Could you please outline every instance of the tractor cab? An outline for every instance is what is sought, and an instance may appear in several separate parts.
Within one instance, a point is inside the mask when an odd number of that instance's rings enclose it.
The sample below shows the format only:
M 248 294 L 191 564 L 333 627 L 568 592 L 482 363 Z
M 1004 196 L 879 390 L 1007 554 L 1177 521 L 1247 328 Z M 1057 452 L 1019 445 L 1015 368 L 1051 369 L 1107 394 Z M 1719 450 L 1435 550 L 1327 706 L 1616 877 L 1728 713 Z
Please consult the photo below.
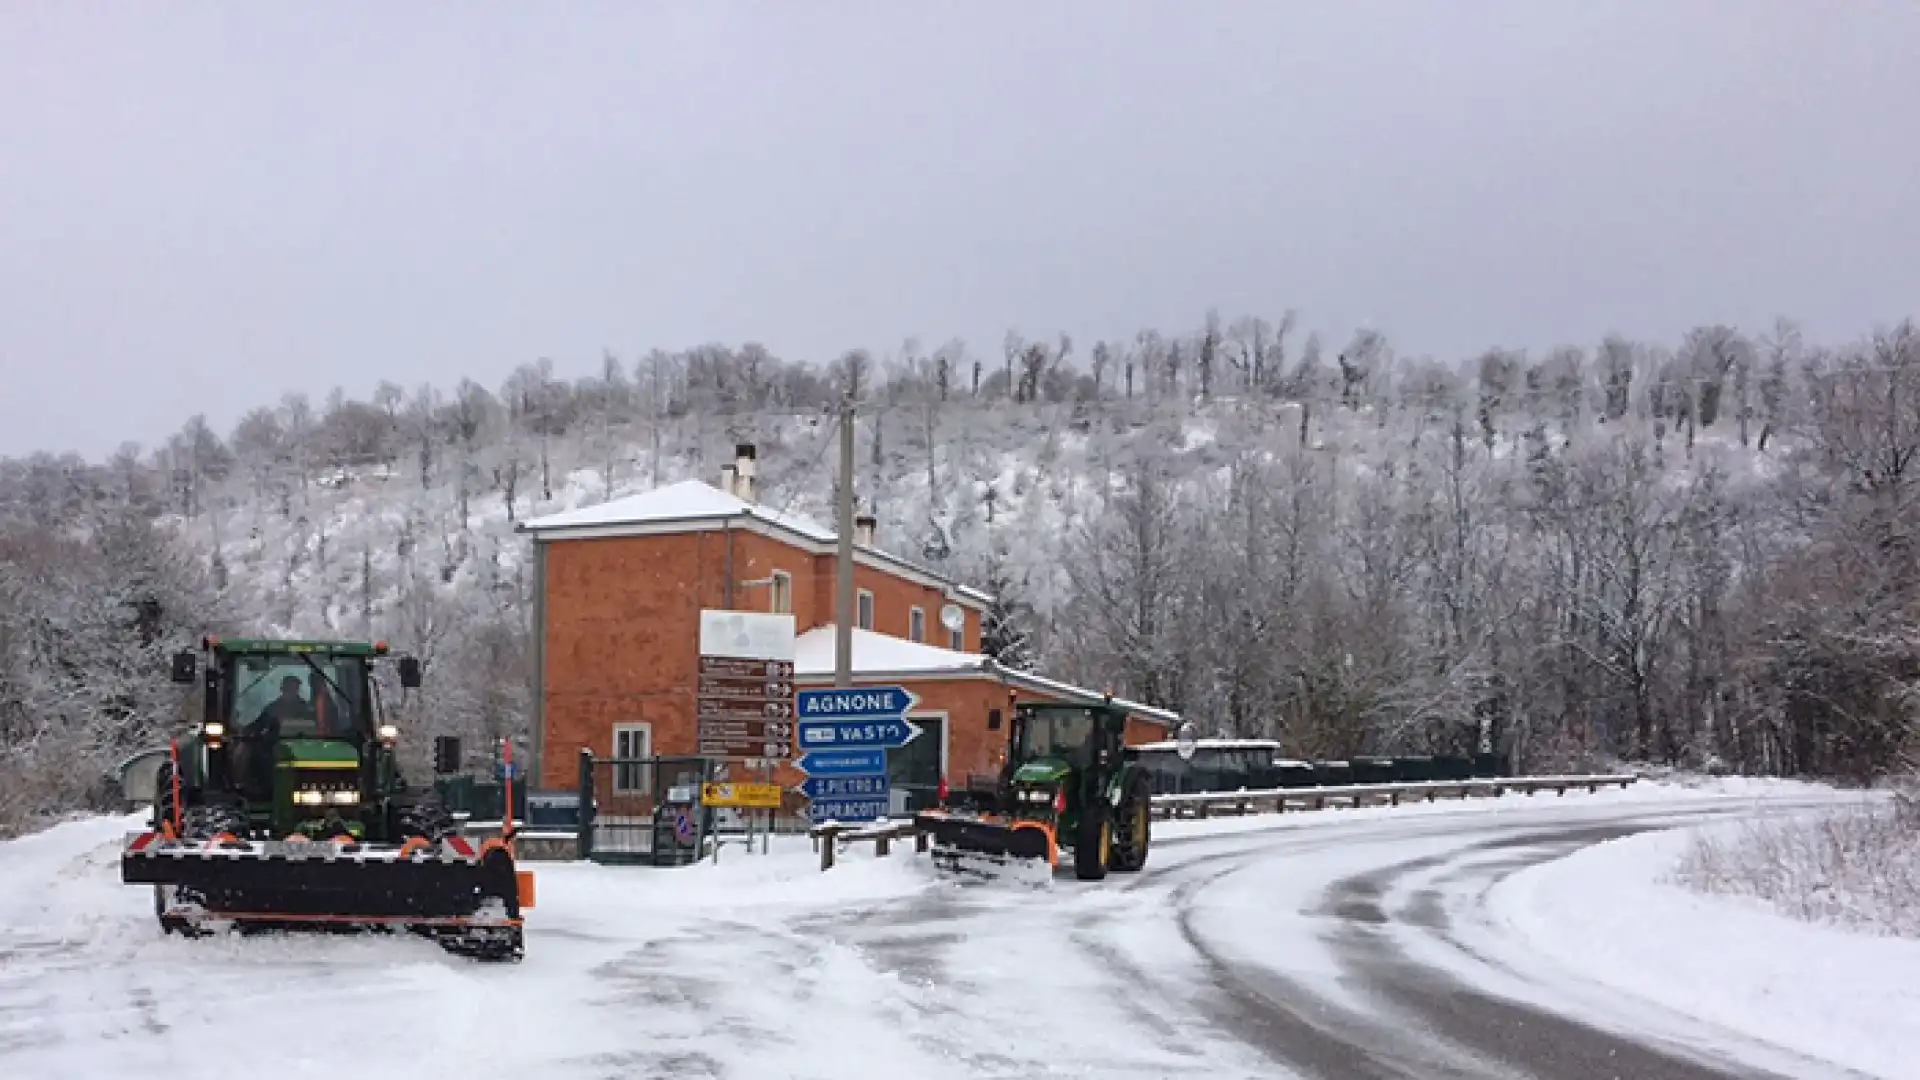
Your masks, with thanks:
M 1113 707 L 1047 703 L 1024 703 L 1015 705 L 1009 739 L 1008 769 L 1002 779 L 1002 789 L 1009 788 L 1014 803 L 1038 802 L 1041 795 L 1062 802 L 1061 810 L 1077 809 L 1084 797 L 1098 798 L 1097 790 L 1090 792 L 1079 789 L 1097 786 L 1112 773 L 1120 758 L 1126 714 Z

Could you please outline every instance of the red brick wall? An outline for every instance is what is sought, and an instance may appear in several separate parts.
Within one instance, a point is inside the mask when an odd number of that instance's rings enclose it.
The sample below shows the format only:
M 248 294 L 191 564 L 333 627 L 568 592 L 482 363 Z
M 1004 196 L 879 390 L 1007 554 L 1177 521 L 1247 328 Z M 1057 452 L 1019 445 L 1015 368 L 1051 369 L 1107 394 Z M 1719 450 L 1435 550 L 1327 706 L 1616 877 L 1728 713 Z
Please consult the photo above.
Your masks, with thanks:
M 575 782 L 578 750 L 585 746 L 598 755 L 611 755 L 614 723 L 651 723 L 656 753 L 686 752 L 694 747 L 693 686 L 697 663 L 698 611 L 703 605 L 720 606 L 726 543 L 722 533 L 694 533 L 672 536 L 570 540 L 547 545 L 543 690 L 546 726 L 540 782 L 547 787 L 571 787 Z
M 834 622 L 835 556 L 816 555 L 782 541 L 741 530 L 734 532 L 735 581 L 757 581 L 770 577 L 774 571 L 782 571 L 793 577 L 792 609 L 799 634 Z M 944 601 L 943 592 L 856 562 L 855 587 L 873 592 L 875 600 L 875 631 L 906 639 L 910 633 L 910 607 L 918 605 L 925 614 L 925 642 L 942 647 L 948 644 L 945 628 L 937 621 Z M 772 591 L 768 585 L 736 587 L 733 607 L 742 610 L 771 611 Z M 964 650 L 977 652 L 980 646 L 980 614 L 962 605 L 965 621 L 963 632 Z
M 855 567 L 855 589 L 874 593 L 874 631 L 905 639 L 909 638 L 911 607 L 918 605 L 924 613 L 925 625 L 924 643 L 947 648 L 947 631 L 939 622 L 939 610 L 946 603 L 942 591 L 857 563 Z M 800 601 L 796 600 L 795 611 L 800 632 L 834 622 L 835 557 L 830 554 L 811 556 L 812 565 L 805 575 L 796 575 L 796 592 L 802 590 L 802 580 L 810 576 L 809 601 L 803 618 Z M 963 630 L 963 651 L 976 652 L 980 649 L 980 613 L 961 605 L 966 620 Z

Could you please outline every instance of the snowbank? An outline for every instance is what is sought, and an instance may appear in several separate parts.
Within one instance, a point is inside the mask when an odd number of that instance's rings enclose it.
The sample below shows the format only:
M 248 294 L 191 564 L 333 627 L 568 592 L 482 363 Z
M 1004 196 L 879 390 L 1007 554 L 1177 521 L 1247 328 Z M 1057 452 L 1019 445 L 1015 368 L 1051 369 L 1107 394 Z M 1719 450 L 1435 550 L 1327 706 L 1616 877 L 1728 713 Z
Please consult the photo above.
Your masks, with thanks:
M 1667 881 L 1694 841 L 1697 829 L 1670 829 L 1609 841 L 1515 874 L 1488 896 L 1489 908 L 1512 938 L 1563 969 L 1570 981 L 1587 980 L 1768 1044 L 1884 1077 L 1912 1076 L 1920 1054 L 1920 941 L 1864 935 L 1784 917 L 1758 901 L 1698 894 Z M 1741 827 L 1736 822 L 1704 827 L 1719 830 Z

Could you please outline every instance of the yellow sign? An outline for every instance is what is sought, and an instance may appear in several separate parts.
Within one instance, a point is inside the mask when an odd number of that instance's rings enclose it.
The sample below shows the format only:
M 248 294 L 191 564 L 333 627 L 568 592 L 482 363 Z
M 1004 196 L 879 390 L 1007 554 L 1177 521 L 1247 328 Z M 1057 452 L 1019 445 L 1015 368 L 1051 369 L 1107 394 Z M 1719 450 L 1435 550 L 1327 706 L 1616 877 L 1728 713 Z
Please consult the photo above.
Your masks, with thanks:
M 782 791 L 780 785 L 772 783 L 705 783 L 702 788 L 701 800 L 703 805 L 711 807 L 754 808 L 776 809 L 780 807 Z

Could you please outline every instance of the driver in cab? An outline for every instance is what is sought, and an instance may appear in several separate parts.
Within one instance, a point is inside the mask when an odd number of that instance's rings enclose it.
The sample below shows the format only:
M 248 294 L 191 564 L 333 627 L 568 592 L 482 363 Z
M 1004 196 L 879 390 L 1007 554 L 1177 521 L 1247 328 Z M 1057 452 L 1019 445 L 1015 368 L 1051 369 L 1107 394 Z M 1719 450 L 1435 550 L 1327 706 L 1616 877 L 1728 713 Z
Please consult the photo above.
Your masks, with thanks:
M 247 726 L 244 733 L 248 738 L 274 740 L 279 738 L 284 720 L 314 721 L 314 710 L 301 694 L 301 679 L 290 674 L 281 680 L 279 696 L 266 705 L 255 720 Z
M 267 704 L 256 718 L 241 731 L 244 750 L 241 764 L 241 775 L 249 777 L 252 786 L 261 791 L 268 790 L 271 782 L 271 754 L 269 747 L 281 737 L 283 723 L 288 720 L 312 722 L 314 711 L 301 694 L 301 679 L 289 674 L 281 680 L 279 696 Z

